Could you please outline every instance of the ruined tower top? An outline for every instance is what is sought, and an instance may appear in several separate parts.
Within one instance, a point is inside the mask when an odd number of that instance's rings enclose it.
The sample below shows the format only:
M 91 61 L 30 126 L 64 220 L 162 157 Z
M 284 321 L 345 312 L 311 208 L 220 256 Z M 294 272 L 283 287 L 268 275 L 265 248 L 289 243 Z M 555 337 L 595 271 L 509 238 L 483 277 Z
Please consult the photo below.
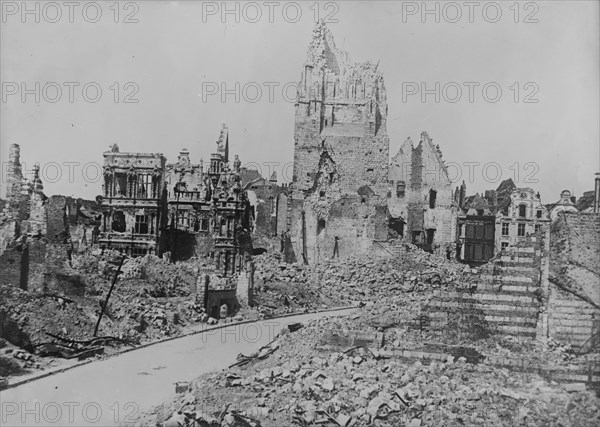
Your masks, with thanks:
M 382 110 L 387 110 L 385 103 L 386 97 L 382 74 L 378 69 L 378 64 L 371 63 L 370 61 L 359 63 L 352 62 L 347 52 L 336 47 L 333 35 L 322 20 L 315 25 L 309 46 L 300 86 L 299 99 L 310 99 L 326 101 L 343 100 L 368 101 L 379 102 Z M 324 99 L 321 98 L 324 91 Z
M 315 26 L 307 54 L 307 65 L 312 66 L 319 70 L 328 69 L 336 74 L 339 74 L 344 65 L 349 62 L 349 57 L 348 53 L 337 48 L 332 34 L 322 19 Z

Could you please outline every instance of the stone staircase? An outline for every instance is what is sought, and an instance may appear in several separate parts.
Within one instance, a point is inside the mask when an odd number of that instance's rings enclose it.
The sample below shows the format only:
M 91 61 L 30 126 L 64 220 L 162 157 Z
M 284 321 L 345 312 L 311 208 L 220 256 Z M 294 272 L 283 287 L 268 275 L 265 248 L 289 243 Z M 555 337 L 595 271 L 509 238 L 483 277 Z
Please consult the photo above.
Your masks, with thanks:
M 458 289 L 434 291 L 434 298 L 424 309 L 424 315 L 429 317 L 429 330 L 440 335 L 448 334 L 463 335 L 472 339 L 484 338 L 493 334 L 507 335 L 521 339 L 532 339 L 536 337 L 539 319 L 539 313 L 542 308 L 542 293 L 540 277 L 541 267 L 541 251 L 535 237 L 531 237 L 518 247 L 507 250 L 480 269 L 479 282 Z

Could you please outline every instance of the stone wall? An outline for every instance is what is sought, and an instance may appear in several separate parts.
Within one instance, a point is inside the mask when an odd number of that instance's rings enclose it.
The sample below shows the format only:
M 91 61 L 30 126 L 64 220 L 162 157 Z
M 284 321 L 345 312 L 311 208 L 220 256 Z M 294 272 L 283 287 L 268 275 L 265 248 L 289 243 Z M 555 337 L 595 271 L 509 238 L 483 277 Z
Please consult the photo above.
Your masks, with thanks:
M 522 241 L 518 247 L 514 247 L 497 256 L 480 270 L 479 282 L 462 289 L 435 291 L 431 303 L 425 307 L 424 313 L 430 322 L 430 327 L 434 333 L 475 339 L 484 338 L 494 334 L 507 335 L 520 339 L 533 339 L 537 337 L 540 314 L 544 309 L 544 304 L 541 277 L 541 269 L 544 253 L 543 236 L 539 234 Z
M 27 245 L 21 240 L 10 243 L 5 250 L 0 256 L 0 284 L 6 285 L 10 285 L 21 288 L 26 289 L 26 282 L 24 288 L 21 282 L 21 276 L 23 252 Z
M 348 53 L 336 48 L 332 34 L 323 23 L 318 23 L 313 33 L 299 87 L 295 118 L 294 167 L 293 180 L 289 205 L 291 240 L 296 257 L 301 260 L 304 253 L 309 261 L 316 261 L 323 256 L 331 258 L 337 236 L 340 257 L 368 251 L 374 238 L 387 238 L 387 232 L 381 233 L 380 222 L 387 223 L 387 218 L 381 218 L 387 195 L 387 170 L 389 154 L 389 140 L 386 129 L 387 105 L 383 76 L 375 64 L 350 62 Z
M 458 209 L 454 200 L 452 186 L 439 147 L 433 145 L 433 141 L 426 132 L 422 132 L 419 144 L 415 147 L 410 137 L 403 143 L 399 151 L 392 160 L 389 173 L 390 189 L 388 203 L 390 213 L 393 218 L 398 218 L 405 222 L 404 237 L 415 244 L 422 244 L 444 255 L 447 246 L 452 246 L 456 238 L 456 225 Z M 433 232 L 433 236 L 428 236 L 427 231 Z
M 591 338 L 600 332 L 600 261 L 600 216 L 592 213 L 579 213 L 561 212 L 551 226 L 549 282 L 548 336 L 577 347 L 584 345 L 589 340 L 600 341 L 599 337 Z

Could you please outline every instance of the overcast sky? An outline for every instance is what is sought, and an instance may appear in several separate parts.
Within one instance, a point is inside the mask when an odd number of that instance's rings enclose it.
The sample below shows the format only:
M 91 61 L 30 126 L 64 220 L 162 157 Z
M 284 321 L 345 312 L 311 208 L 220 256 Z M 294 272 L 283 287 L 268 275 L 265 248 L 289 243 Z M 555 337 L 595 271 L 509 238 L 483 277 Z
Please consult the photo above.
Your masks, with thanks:
M 210 158 L 222 123 L 229 124 L 231 153 L 240 155 L 242 163 L 261 164 L 264 176 L 273 161 L 280 178 L 290 180 L 294 129 L 293 84 L 299 81 L 316 16 L 327 19 L 338 46 L 348 51 L 353 60 L 378 62 L 386 83 L 389 108 L 387 129 L 392 157 L 409 135 L 416 142 L 424 129 L 441 148 L 453 178 L 467 181 L 468 195 L 498 186 L 499 180 L 512 177 L 519 186 L 536 188 L 546 204 L 557 200 L 562 189 L 574 190 L 577 196 L 593 188 L 594 173 L 600 171 L 599 124 L 599 1 L 542 1 L 514 4 L 510 2 L 476 2 L 472 10 L 462 2 L 451 3 L 426 2 L 432 13 L 421 15 L 422 2 L 322 2 L 317 9 L 312 2 L 278 2 L 270 6 L 258 1 L 251 6 L 229 4 L 230 14 L 221 16 L 222 2 L 176 1 L 142 1 L 122 3 L 117 10 L 111 1 L 85 7 L 82 1 L 71 10 L 59 1 L 59 9 L 28 1 L 29 8 L 39 7 L 39 24 L 34 13 L 22 15 L 22 3 L 2 1 L 1 46 L 1 162 L 5 164 L 10 143 L 20 143 L 22 159 L 29 171 L 34 162 L 41 163 L 46 195 L 61 194 L 93 199 L 102 190 L 97 167 L 110 144 L 118 143 L 122 152 L 162 152 L 173 162 L 180 148 L 189 148 L 193 161 Z M 69 99 L 69 84 L 73 91 L 73 103 Z M 422 100 L 422 89 L 430 90 Z M 4 172 L 1 194 L 5 194 Z M 36 82 L 40 84 L 36 103 Z M 281 92 L 288 83 L 288 94 Z

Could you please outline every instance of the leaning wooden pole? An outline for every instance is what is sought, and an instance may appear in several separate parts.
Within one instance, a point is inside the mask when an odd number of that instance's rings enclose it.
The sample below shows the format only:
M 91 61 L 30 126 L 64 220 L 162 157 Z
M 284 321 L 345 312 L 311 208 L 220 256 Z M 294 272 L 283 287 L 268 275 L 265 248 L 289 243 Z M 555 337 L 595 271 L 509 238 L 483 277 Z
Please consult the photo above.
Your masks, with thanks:
M 118 276 L 120 272 L 126 256 L 123 255 L 113 278 L 111 286 L 107 295 L 104 303 L 101 308 L 100 314 L 96 324 L 93 336 L 96 337 L 100 323 L 108 303 L 110 297 L 116 283 L 118 279 Z

